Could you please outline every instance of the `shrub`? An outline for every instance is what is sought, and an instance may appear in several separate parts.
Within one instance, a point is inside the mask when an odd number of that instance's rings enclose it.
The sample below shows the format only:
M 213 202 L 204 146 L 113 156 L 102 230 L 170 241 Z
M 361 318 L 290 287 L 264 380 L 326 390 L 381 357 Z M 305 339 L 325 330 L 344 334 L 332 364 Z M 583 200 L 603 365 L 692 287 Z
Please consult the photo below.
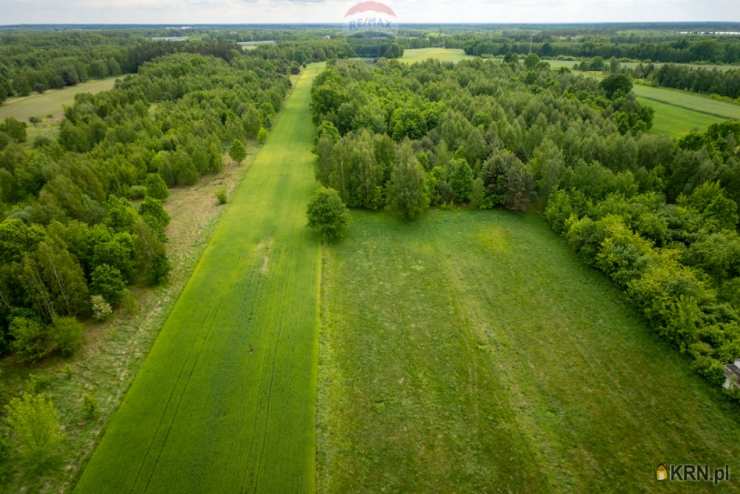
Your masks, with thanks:
M 263 127 L 261 127 L 257 135 L 257 139 L 260 144 L 263 144 L 266 140 L 268 135 L 267 130 Z
M 147 194 L 147 190 L 146 186 L 140 185 L 135 185 L 130 187 L 128 195 L 129 199 L 134 200 L 140 200 L 144 198 Z
M 10 334 L 14 337 L 10 347 L 16 354 L 19 359 L 24 362 L 32 362 L 40 360 L 51 353 L 52 347 L 48 331 L 43 324 L 35 320 L 24 317 L 15 317 L 10 324 Z
M 333 189 L 322 187 L 316 194 L 308 206 L 307 212 L 308 222 L 308 226 L 318 231 L 324 240 L 331 242 L 337 241 L 345 235 L 346 229 L 349 219 L 348 211 L 337 191 Z
M 98 405 L 97 400 L 93 394 L 86 393 L 83 398 L 82 411 L 83 417 L 88 420 L 91 420 L 97 417 L 98 411 Z
M 246 151 L 243 145 L 240 140 L 235 140 L 232 145 L 229 151 L 229 154 L 232 159 L 238 163 L 241 163 L 246 157 Z
M 724 365 L 716 359 L 702 356 L 695 359 L 691 366 L 711 383 L 717 385 L 722 385 L 725 379 L 724 372 Z
M 52 401 L 44 395 L 24 393 L 21 397 L 13 398 L 7 406 L 7 422 L 11 432 L 11 437 L 15 452 L 25 466 L 35 471 L 40 472 L 47 470 L 56 464 L 59 459 L 59 449 L 64 438 L 60 427 L 58 413 Z
M 161 201 L 152 197 L 147 197 L 142 203 L 139 208 L 139 212 L 145 222 L 155 230 L 162 233 L 170 221 L 170 217 L 164 208 Z
M 161 175 L 157 173 L 152 173 L 147 175 L 145 182 L 145 184 L 147 191 L 147 195 L 156 199 L 164 200 L 168 197 L 169 193 L 167 185 Z
M 111 305 L 107 302 L 103 296 L 99 295 L 94 295 L 91 297 L 91 301 L 93 316 L 93 318 L 98 321 L 104 321 L 113 313 Z
M 223 205 L 227 203 L 227 195 L 226 191 L 223 187 L 222 189 L 220 189 L 216 192 L 215 196 L 219 205 Z
M 54 319 L 51 329 L 51 336 L 54 348 L 58 353 L 64 357 L 68 357 L 73 355 L 79 350 L 82 344 L 83 325 L 73 317 L 60 317 Z
M 90 287 L 91 293 L 102 296 L 107 302 L 113 306 L 117 305 L 121 301 L 126 285 L 124 278 L 120 271 L 116 268 L 107 264 L 101 264 L 95 268 L 91 276 L 91 280 Z

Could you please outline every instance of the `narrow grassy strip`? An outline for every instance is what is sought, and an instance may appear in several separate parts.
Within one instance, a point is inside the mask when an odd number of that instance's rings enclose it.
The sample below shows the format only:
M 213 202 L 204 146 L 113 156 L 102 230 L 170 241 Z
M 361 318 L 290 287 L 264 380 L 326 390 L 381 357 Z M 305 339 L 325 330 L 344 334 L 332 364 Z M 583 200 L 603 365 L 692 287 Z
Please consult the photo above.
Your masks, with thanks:
M 318 244 L 305 230 L 305 205 L 314 187 L 311 149 L 313 130 L 309 111 L 310 85 L 321 66 L 313 65 L 300 76 L 268 140 L 223 214 L 211 241 L 117 413 L 113 417 L 100 444 L 77 485 L 76 493 L 262 492 L 314 492 L 315 423 L 315 378 L 317 306 Z
M 673 492 L 677 484 L 665 486 L 654 481 L 658 463 L 700 463 L 740 469 L 740 419 L 735 408 L 693 373 L 685 359 L 658 339 L 607 278 L 583 265 L 540 218 L 497 211 L 432 211 L 416 224 L 404 224 L 385 214 L 354 213 L 348 239 L 336 247 L 324 249 L 318 437 L 319 488 L 323 492 Z M 690 483 L 691 491 L 716 491 L 710 484 Z M 723 492 L 739 492 L 740 483 L 721 485 Z

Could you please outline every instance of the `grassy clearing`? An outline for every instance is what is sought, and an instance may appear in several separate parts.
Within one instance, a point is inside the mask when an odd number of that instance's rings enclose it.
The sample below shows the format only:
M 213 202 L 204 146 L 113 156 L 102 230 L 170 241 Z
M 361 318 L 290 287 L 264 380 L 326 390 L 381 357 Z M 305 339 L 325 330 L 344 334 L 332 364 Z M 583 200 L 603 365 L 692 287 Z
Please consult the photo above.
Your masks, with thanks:
M 473 58 L 473 57 L 466 55 L 462 49 L 432 48 L 423 48 L 419 49 L 405 49 L 403 56 L 400 60 L 405 63 L 411 63 L 422 62 L 429 59 L 434 59 L 443 62 L 451 62 L 455 63 L 467 59 Z
M 109 422 L 105 434 L 76 487 L 77 493 L 134 492 L 298 492 L 314 490 L 315 429 L 314 425 L 316 341 L 319 253 L 318 243 L 305 229 L 305 206 L 314 187 L 311 149 L 313 128 L 309 112 L 310 84 L 321 67 L 313 64 L 300 77 L 268 139 L 241 185 L 236 189 L 217 226 L 209 244 L 118 411 Z
M 717 123 L 721 123 L 724 119 L 716 116 L 694 111 L 651 99 L 638 97 L 638 101 L 642 104 L 655 109 L 653 124 L 651 132 L 668 135 L 672 137 L 681 137 L 693 130 L 703 131 L 711 125 Z
M 63 114 L 63 107 L 73 105 L 75 95 L 82 93 L 95 93 L 112 89 L 114 85 L 116 77 L 99 80 L 94 80 L 57 90 L 50 90 L 40 94 L 35 93 L 27 97 L 10 98 L 0 106 L 0 120 L 11 117 L 27 122 L 32 117 L 38 117 L 44 119 L 51 115 L 53 120 L 59 120 Z
M 718 100 L 695 93 L 674 89 L 648 86 L 639 84 L 635 84 L 633 90 L 637 96 L 654 100 L 689 110 L 727 119 L 740 119 L 740 105 L 724 101 Z
M 320 492 L 658 492 L 680 489 L 655 482 L 655 466 L 662 462 L 695 462 L 740 468 L 740 421 L 735 410 L 690 370 L 687 362 L 653 335 L 636 312 L 606 278 L 581 264 L 540 218 L 499 212 L 433 211 L 415 225 L 402 224 L 384 214 L 354 213 L 348 239 L 338 246 L 324 250 L 319 376 L 318 477 Z M 723 485 L 723 492 L 739 492 L 740 483 Z M 713 490 L 711 485 L 690 484 L 691 491 Z
M 117 407 L 176 299 L 190 275 L 223 208 L 216 204 L 213 193 L 219 189 L 232 190 L 254 160 L 257 143 L 250 143 L 246 160 L 240 166 L 228 162 L 223 173 L 217 176 L 206 176 L 193 187 L 172 189 L 165 206 L 172 219 L 167 229 L 167 248 L 172 267 L 167 285 L 154 288 L 133 288 L 130 301 L 110 319 L 103 323 L 88 323 L 82 352 L 70 360 L 57 359 L 46 362 L 40 367 L 18 366 L 11 357 L 0 361 L 0 408 L 11 397 L 31 388 L 49 394 L 59 410 L 66 437 L 62 452 L 66 466 L 42 478 L 17 472 L 11 460 L 11 475 L 0 488 L 0 492 L 20 492 L 47 493 L 68 491 L 76 480 L 81 466 L 90 455 L 98 440 L 105 424 Z M 86 393 L 98 403 L 96 417 L 85 417 L 83 403 Z

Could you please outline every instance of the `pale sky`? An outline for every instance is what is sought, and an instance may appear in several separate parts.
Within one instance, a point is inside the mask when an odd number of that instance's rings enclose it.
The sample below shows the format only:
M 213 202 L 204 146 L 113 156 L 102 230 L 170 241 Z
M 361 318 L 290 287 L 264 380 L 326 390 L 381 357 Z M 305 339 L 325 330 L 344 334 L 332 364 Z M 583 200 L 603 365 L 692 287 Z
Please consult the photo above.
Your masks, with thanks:
M 307 23 L 342 22 L 344 14 L 355 1 L 319 0 L 0 0 L 0 25 L 14 24 L 63 23 L 82 24 L 91 23 L 183 24 L 214 23 L 247 24 L 252 23 Z M 520 22 L 623 22 L 668 21 L 727 21 L 740 22 L 740 0 L 456 0 L 427 1 L 419 0 L 397 0 L 384 2 L 396 12 L 399 22 L 468 22 L 491 23 Z

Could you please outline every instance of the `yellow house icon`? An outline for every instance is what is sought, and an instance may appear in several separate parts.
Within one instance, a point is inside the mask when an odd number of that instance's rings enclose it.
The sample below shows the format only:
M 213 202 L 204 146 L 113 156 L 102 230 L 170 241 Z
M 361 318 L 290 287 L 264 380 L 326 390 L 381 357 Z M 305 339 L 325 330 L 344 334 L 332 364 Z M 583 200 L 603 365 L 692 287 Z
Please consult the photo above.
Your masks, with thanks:
M 656 479 L 659 481 L 667 480 L 668 478 L 668 472 L 667 468 L 665 464 L 661 464 L 657 466 L 656 471 Z

